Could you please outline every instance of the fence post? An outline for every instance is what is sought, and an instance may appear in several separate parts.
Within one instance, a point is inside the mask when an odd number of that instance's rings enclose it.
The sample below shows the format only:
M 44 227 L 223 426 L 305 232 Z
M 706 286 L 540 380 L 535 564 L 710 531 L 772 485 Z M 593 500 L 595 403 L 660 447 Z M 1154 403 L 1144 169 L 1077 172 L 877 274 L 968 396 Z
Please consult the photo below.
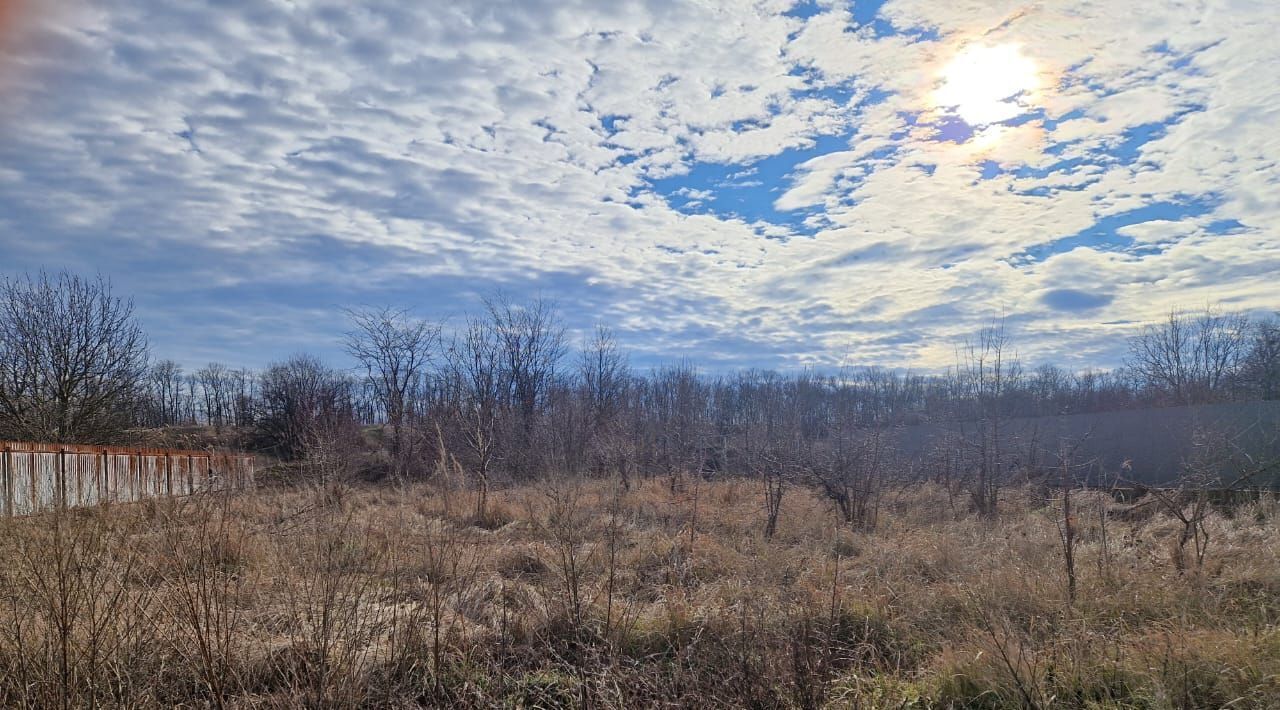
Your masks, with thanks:
M 58 453 L 58 473 L 56 481 L 56 505 L 61 508 L 67 507 L 66 488 L 65 453 L 65 447 L 59 446 Z
M 11 460 L 11 454 L 9 446 L 5 445 L 3 448 L 3 461 L 1 465 L 3 466 L 3 476 L 4 514 L 12 517 L 14 504 L 13 497 L 13 486 Z

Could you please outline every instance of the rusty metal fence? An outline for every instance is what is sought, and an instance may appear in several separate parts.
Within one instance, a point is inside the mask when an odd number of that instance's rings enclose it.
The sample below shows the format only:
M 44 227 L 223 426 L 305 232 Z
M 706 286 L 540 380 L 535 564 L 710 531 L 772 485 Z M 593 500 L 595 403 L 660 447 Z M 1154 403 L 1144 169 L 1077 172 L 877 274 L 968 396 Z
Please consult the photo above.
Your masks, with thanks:
M 0 516 L 25 515 L 62 507 L 86 506 L 109 502 L 131 502 L 153 497 L 187 495 L 208 490 L 246 489 L 253 486 L 255 468 L 254 457 L 249 454 L 137 447 L 117 447 L 19 442 L 0 442 Z

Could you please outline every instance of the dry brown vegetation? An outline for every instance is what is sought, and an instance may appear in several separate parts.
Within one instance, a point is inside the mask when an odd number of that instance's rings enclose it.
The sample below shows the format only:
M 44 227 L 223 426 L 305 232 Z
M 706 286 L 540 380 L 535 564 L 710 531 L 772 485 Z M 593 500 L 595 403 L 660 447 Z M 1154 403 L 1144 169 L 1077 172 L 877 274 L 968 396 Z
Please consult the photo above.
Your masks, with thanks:
M 1174 559 L 1181 524 L 1156 505 L 1128 509 L 1100 493 L 1075 492 L 1066 522 L 1057 495 L 1028 488 L 1009 490 L 997 520 L 982 519 L 965 511 L 941 488 L 925 484 L 885 494 L 875 530 L 854 532 L 825 500 L 797 487 L 781 498 L 774 535 L 765 538 L 766 492 L 759 481 L 645 480 L 628 488 L 612 481 L 557 482 L 493 491 L 479 516 L 472 492 L 435 486 L 285 489 L 69 511 L 1 522 L 3 608 L 0 612 L 0 705 L 7 707 L 156 706 L 275 707 L 883 707 L 1280 708 L 1280 507 L 1273 498 L 1210 514 L 1205 526 L 1209 544 L 1201 566 Z M 1063 525 L 1070 528 L 1078 590 L 1070 602 L 1063 559 Z

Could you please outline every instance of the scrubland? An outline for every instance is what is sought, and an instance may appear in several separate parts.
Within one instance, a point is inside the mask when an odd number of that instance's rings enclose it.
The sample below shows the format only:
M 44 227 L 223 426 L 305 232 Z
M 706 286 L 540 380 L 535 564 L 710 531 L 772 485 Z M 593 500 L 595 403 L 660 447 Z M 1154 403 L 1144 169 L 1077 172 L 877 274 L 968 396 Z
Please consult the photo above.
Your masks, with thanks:
M 850 530 L 824 500 L 800 486 L 785 490 L 774 535 L 764 537 L 765 491 L 757 481 L 678 478 L 647 479 L 626 487 L 614 480 L 556 481 L 492 490 L 482 511 L 473 493 L 446 485 L 282 487 L 1 520 L 0 707 L 335 707 L 1280 708 L 1280 504 L 1269 498 L 1211 514 L 1202 563 L 1175 560 L 1180 524 L 1157 507 L 1115 503 L 1105 493 L 1077 492 L 1065 517 L 1056 490 L 1006 489 L 996 520 L 978 518 L 944 488 L 919 484 L 884 494 L 875 530 Z M 1062 540 L 1067 525 L 1075 536 L 1076 594 L 1068 597 Z

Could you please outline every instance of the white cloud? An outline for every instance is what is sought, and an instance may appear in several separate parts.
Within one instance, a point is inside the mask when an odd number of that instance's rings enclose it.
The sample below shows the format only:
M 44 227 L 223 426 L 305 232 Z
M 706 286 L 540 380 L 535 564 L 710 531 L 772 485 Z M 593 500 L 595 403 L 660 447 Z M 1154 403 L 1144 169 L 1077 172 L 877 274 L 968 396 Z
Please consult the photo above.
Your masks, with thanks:
M 0 241 L 15 266 L 60 265 L 112 271 L 119 281 L 177 310 L 189 284 L 238 285 L 252 309 L 270 309 L 280 292 L 336 283 L 344 297 L 419 294 L 425 307 L 455 308 L 457 295 L 436 290 L 555 284 L 569 301 L 589 290 L 600 318 L 634 330 L 633 346 L 673 356 L 723 353 L 714 341 L 757 343 L 763 365 L 834 360 L 844 353 L 889 364 L 936 366 L 952 356 L 945 342 L 1015 309 L 1060 326 L 1028 326 L 1026 352 L 1078 351 L 1105 361 L 1118 351 L 1109 321 L 1147 317 L 1177 302 L 1219 300 L 1254 309 L 1280 306 L 1267 269 L 1277 265 L 1280 55 L 1269 35 L 1274 8 L 1264 2 L 1151 3 L 1138 13 L 1123 4 L 890 1 L 881 12 L 903 34 L 877 37 L 838 6 L 805 20 L 781 15 L 789 2 L 466 2 L 434 4 L 247 1 L 203 6 L 154 2 L 70 7 L 44 17 L 0 61 Z M 808 160 L 761 198 L 781 211 L 817 207 L 830 226 L 810 237 L 785 238 L 789 228 L 678 212 L 649 191 L 647 179 L 683 175 L 697 163 L 742 164 L 835 135 L 853 134 L 847 148 Z M 1015 43 L 1039 65 L 1046 88 L 1033 98 L 1046 119 L 997 128 L 963 142 L 939 142 L 930 100 L 947 59 L 974 43 Z M 1164 249 L 1134 256 L 1082 247 L 1030 264 L 1010 266 L 1010 257 L 1090 228 L 1099 218 L 1156 203 L 1193 199 L 1211 204 L 1208 213 L 1124 227 L 1120 234 Z M 1062 283 L 1083 284 L 1114 298 L 1091 313 L 1047 313 L 1036 296 Z M 1116 154 L 1128 130 L 1157 122 L 1170 124 L 1131 156 Z M 1245 229 L 1225 237 L 1205 232 L 1215 220 L 1237 220 Z M 900 330 L 918 334 L 921 344 L 886 343 L 884 335 Z M 853 93 L 851 106 L 822 91 L 842 84 Z M 331 323 L 307 327 L 317 342 L 335 332 Z M 699 185 L 685 194 L 705 203 L 712 197 Z M 981 180 L 985 160 L 1003 172 Z

